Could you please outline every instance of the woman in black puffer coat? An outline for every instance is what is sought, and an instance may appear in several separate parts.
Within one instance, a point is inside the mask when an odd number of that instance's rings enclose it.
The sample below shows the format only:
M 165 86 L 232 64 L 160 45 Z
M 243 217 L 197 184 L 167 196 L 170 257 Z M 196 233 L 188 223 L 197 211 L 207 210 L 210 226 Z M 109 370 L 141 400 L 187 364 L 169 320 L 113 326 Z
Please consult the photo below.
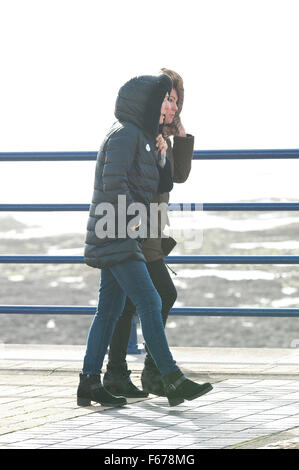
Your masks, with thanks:
M 130 297 L 139 316 L 143 335 L 150 353 L 162 375 L 165 386 L 165 393 L 171 405 L 177 405 L 187 399 L 193 399 L 211 390 L 211 384 L 200 385 L 187 379 L 176 365 L 168 346 L 161 315 L 161 300 L 149 275 L 141 248 L 143 239 L 136 237 L 136 229 L 127 232 L 126 228 L 134 216 L 127 214 L 132 203 L 141 203 L 147 214 L 145 221 L 148 235 L 150 227 L 149 206 L 159 187 L 160 175 L 156 145 L 158 140 L 160 150 L 165 151 L 167 146 L 161 139 L 159 126 L 163 121 L 163 110 L 167 105 L 167 99 L 172 87 L 171 79 L 165 74 L 157 76 L 139 76 L 129 81 L 120 89 L 117 99 L 115 109 L 116 122 L 106 136 L 97 157 L 93 196 L 90 208 L 84 254 L 85 263 L 89 266 L 102 269 L 97 310 L 90 328 L 80 381 L 77 392 L 77 402 L 79 406 L 86 406 L 95 401 L 105 406 L 121 406 L 127 403 L 125 398 L 112 396 L 101 384 L 100 375 L 105 354 L 113 333 L 114 326 L 124 307 L 126 296 Z

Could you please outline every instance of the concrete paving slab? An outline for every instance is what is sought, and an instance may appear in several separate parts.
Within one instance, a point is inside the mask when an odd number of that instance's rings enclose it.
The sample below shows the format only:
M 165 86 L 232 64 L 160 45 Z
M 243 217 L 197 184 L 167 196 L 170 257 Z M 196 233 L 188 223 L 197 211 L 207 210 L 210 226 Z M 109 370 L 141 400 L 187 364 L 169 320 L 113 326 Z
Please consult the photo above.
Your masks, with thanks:
M 98 405 L 82 408 L 77 407 L 75 394 L 85 346 L 5 345 L 1 348 L 0 369 L 0 448 L 140 448 L 169 448 L 173 449 L 210 448 L 263 448 L 268 445 L 296 448 L 299 440 L 299 388 L 299 351 L 295 349 L 195 348 L 172 348 L 174 357 L 187 375 L 200 382 L 210 380 L 214 385 L 212 392 L 198 399 L 170 409 L 166 398 L 150 396 L 146 399 L 138 400 L 131 399 L 126 407 L 118 409 L 105 408 Z M 128 355 L 129 368 L 133 371 L 132 378 L 136 385 L 140 385 L 140 375 L 143 365 L 144 355 Z

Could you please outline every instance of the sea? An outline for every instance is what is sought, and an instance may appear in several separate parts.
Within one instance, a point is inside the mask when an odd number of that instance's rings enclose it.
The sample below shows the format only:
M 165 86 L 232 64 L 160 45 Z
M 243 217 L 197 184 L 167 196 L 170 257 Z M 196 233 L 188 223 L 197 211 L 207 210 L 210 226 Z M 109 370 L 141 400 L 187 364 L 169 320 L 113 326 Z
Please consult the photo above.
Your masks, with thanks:
M 299 160 L 293 159 L 277 160 L 263 160 L 193 160 L 190 176 L 184 184 L 175 184 L 170 199 L 170 203 L 186 203 L 263 202 L 298 202 L 299 196 L 298 178 L 299 170 Z M 34 204 L 41 203 L 90 204 L 92 195 L 95 165 L 94 160 L 85 162 L 1 162 L 0 173 L 0 204 Z M 1 215 L 10 215 L 27 225 L 34 226 L 27 236 L 40 235 L 53 235 L 72 232 L 85 232 L 88 212 L 19 212 L 3 213 Z M 250 222 L 240 222 L 240 230 L 247 230 L 249 223 L 252 230 L 257 222 L 256 212 L 248 213 Z M 224 211 L 222 217 L 213 219 L 213 212 L 209 212 L 208 222 L 209 226 L 217 219 L 217 224 L 226 225 Z M 268 214 L 274 224 L 274 219 L 279 223 L 282 216 L 282 212 L 277 211 Z M 298 216 L 298 212 L 294 212 L 294 217 Z M 190 217 L 191 225 L 194 218 Z

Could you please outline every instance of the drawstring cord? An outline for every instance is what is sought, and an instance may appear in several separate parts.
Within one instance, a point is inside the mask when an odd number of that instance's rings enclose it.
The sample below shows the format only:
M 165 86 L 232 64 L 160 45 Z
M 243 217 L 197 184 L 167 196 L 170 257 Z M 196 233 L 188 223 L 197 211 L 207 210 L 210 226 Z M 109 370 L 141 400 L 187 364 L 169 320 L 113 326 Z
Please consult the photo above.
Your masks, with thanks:
M 169 265 L 165 263 L 168 269 L 174 273 L 176 276 L 177 274 L 172 268 L 171 269 Z

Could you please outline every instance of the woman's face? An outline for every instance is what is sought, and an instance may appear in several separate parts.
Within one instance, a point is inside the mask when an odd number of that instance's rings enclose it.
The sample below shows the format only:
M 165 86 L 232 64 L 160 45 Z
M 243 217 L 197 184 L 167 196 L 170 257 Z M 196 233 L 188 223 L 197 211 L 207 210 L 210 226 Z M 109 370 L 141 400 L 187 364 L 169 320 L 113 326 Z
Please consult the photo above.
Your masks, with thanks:
M 178 95 L 176 90 L 174 89 L 176 88 L 172 88 L 169 99 L 169 105 L 168 109 L 165 114 L 165 124 L 171 124 L 178 109 L 177 103 L 178 101 Z
M 168 112 L 170 104 L 169 99 L 169 93 L 167 92 L 164 98 L 164 100 L 161 107 L 161 113 L 160 117 L 159 124 L 162 124 L 163 122 L 164 115 L 166 116 Z

